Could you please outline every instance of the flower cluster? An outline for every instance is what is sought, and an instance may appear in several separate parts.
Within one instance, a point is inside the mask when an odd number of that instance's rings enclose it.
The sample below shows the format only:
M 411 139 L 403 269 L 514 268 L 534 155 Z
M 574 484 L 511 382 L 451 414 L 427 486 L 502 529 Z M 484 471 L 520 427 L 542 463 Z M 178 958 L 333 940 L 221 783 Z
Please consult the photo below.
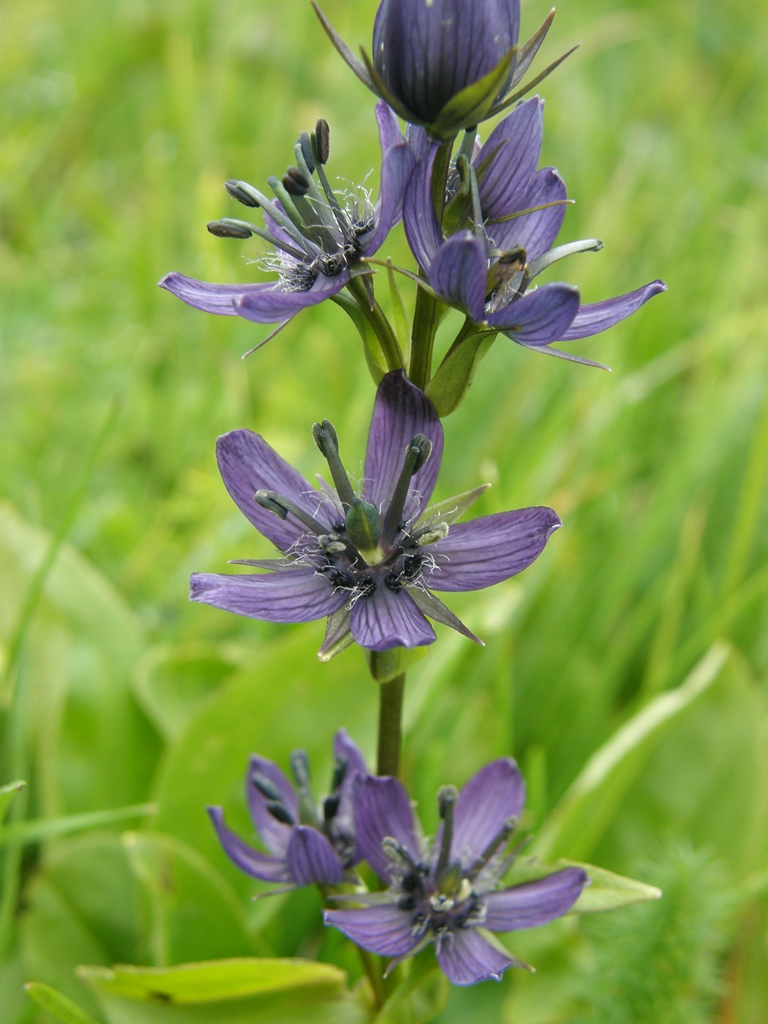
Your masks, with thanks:
M 353 908 L 325 910 L 325 923 L 336 927 L 364 949 L 392 959 L 388 971 L 432 942 L 441 969 L 454 984 L 464 985 L 499 977 L 510 966 L 526 967 L 488 934 L 541 926 L 569 912 L 589 880 L 583 869 L 574 866 L 507 888 L 501 882 L 517 856 L 507 848 L 524 807 L 525 785 L 515 762 L 507 757 L 492 761 L 474 775 L 459 792 L 452 786 L 443 787 L 437 800 L 442 824 L 432 844 L 425 840 L 404 786 L 395 778 L 369 775 L 358 747 L 340 729 L 334 744 L 335 765 L 332 791 L 319 812 L 311 797 L 305 754 L 296 753 L 291 761 L 299 792 L 272 761 L 253 755 L 245 785 L 253 824 L 270 855 L 254 849 L 225 827 L 221 808 L 209 809 L 225 852 L 236 866 L 255 878 L 289 888 L 311 884 L 321 885 L 331 902 L 352 903 Z M 367 892 L 353 869 L 365 859 L 386 888 L 380 892 Z M 340 883 L 355 883 L 355 892 L 333 892 Z

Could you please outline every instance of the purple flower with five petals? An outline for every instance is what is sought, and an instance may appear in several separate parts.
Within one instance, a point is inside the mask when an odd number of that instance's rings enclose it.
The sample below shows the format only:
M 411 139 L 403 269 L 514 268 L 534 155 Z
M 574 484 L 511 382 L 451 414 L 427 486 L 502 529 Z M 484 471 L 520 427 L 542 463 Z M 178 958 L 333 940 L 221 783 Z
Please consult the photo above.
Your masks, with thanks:
M 355 785 L 366 773 L 365 762 L 358 748 L 342 729 L 337 732 L 334 742 L 334 769 L 330 795 L 317 808 L 311 793 L 307 757 L 302 751 L 295 752 L 290 759 L 296 787 L 273 761 L 256 755 L 251 756 L 246 783 L 246 794 L 251 817 L 257 832 L 270 853 L 263 853 L 246 843 L 227 827 L 221 807 L 209 807 L 209 813 L 225 852 L 231 861 L 244 872 L 263 881 L 280 884 L 281 888 L 293 888 L 310 884 L 333 885 L 344 881 L 350 869 L 361 859 L 356 847 L 352 798 Z
M 454 787 L 444 787 L 437 798 L 442 823 L 431 848 L 424 840 L 404 786 L 395 778 L 367 776 L 360 784 L 354 801 L 358 851 L 387 887 L 387 892 L 339 897 L 369 904 L 362 908 L 325 911 L 325 920 L 366 950 L 395 959 L 389 968 L 434 941 L 439 966 L 453 984 L 466 985 L 497 978 L 510 966 L 527 966 L 506 951 L 488 934 L 541 926 L 569 912 L 589 879 L 581 868 L 568 868 L 533 881 L 501 889 L 500 881 L 515 857 L 504 852 L 524 804 L 525 786 L 514 760 L 503 758 L 491 762 L 474 775 L 459 793 Z
M 382 102 L 376 108 L 382 152 L 380 195 L 374 206 L 365 191 L 346 197 L 334 194 L 323 167 L 328 157 L 328 125 L 322 120 L 311 137 L 304 132 L 295 147 L 296 166 L 289 169 L 282 181 L 272 177 L 269 183 L 278 198 L 271 200 L 245 182 L 232 180 L 226 186 L 231 196 L 247 206 L 264 208 L 265 229 L 241 220 L 225 219 L 207 225 L 215 235 L 244 238 L 260 236 L 275 252 L 263 262 L 266 269 L 278 272 L 278 281 L 238 285 L 223 285 L 196 280 L 175 272 L 167 274 L 159 285 L 196 309 L 215 314 L 241 317 L 259 323 L 286 323 L 299 311 L 336 295 L 358 273 L 369 273 L 360 260 L 375 253 L 401 216 L 403 189 L 413 166 L 413 154 L 402 138 L 394 113 Z
M 458 170 L 454 168 L 448 182 L 446 216 L 458 229 L 446 239 L 431 200 L 432 169 L 438 147 L 412 131 L 409 137 L 415 152 L 424 151 L 406 187 L 403 217 L 408 242 L 427 280 L 441 299 L 463 310 L 474 324 L 485 330 L 502 333 L 524 347 L 590 365 L 600 365 L 550 346 L 556 341 L 570 342 L 600 333 L 628 317 L 653 296 L 667 289 L 660 279 L 623 295 L 591 304 L 581 304 L 577 288 L 558 282 L 530 289 L 535 278 L 554 263 L 571 254 L 602 249 L 602 242 L 592 238 L 552 248 L 565 216 L 566 186 L 554 168 L 537 169 L 543 139 L 543 101 L 537 97 L 519 104 L 491 133 L 483 146 L 475 145 L 465 189 L 458 188 Z
M 437 638 L 427 616 L 478 640 L 431 591 L 471 591 L 491 586 L 520 572 L 534 561 L 561 520 L 551 508 L 537 507 L 499 513 L 464 523 L 455 522 L 485 488 L 480 488 L 428 508 L 440 466 L 444 438 L 437 412 L 423 393 L 408 381 L 402 370 L 385 375 L 377 391 L 368 441 L 361 494 L 356 496 L 340 458 L 336 432 L 328 420 L 314 426 L 313 436 L 328 462 L 335 488 L 321 480 L 321 489 L 314 488 L 258 435 L 241 429 L 222 436 L 217 443 L 218 464 L 229 493 L 252 524 L 284 553 L 281 559 L 240 563 L 269 571 L 244 575 L 194 574 L 191 581 L 191 598 L 239 614 L 275 622 L 303 622 L 329 616 L 328 628 L 320 656 L 325 660 L 352 641 L 375 652 L 399 646 L 410 648 L 431 643 Z

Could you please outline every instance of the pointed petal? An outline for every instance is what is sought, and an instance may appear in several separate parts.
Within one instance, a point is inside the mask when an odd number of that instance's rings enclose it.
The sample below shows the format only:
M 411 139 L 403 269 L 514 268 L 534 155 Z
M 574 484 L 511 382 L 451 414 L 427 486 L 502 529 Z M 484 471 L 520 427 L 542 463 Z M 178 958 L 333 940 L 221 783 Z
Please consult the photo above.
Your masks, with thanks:
M 667 290 L 667 286 L 660 279 L 633 291 L 617 297 L 592 304 L 581 305 L 569 328 L 557 340 L 569 341 L 591 336 L 608 329 L 631 315 L 653 296 Z
M 485 246 L 467 230 L 452 235 L 437 251 L 429 271 L 429 281 L 436 292 L 445 300 L 460 307 L 467 312 L 473 321 L 478 322 L 484 319 L 484 306 L 486 290 L 487 266 Z
M 226 855 L 241 870 L 250 875 L 263 881 L 274 882 L 285 882 L 290 880 L 286 863 L 282 860 L 256 851 L 242 840 L 225 825 L 221 807 L 209 807 L 208 811 Z
M 528 190 L 522 199 L 518 209 L 533 209 L 548 203 L 560 204 L 496 224 L 487 224 L 486 229 L 489 237 L 497 248 L 507 251 L 519 245 L 526 250 L 529 261 L 546 252 L 552 247 L 562 226 L 566 211 L 567 190 L 565 183 L 554 168 L 543 168 L 537 172 L 530 181 Z
M 191 278 L 176 272 L 170 272 L 159 283 L 159 287 L 169 291 L 188 305 L 205 312 L 221 315 L 238 315 L 234 303 L 245 294 L 254 289 L 272 288 L 272 285 L 231 285 L 210 283 Z
M 491 979 L 499 980 L 504 972 L 514 961 L 489 944 L 474 927 L 452 930 L 449 938 L 443 941 L 437 956 L 438 962 L 442 970 L 453 984 L 464 986 Z
M 461 790 L 455 810 L 452 853 L 459 858 L 466 869 L 470 869 L 497 836 L 508 819 L 520 817 L 525 801 L 525 785 L 516 763 L 510 758 L 501 758 L 487 764 L 472 777 Z
M 568 913 L 589 880 L 585 872 L 579 868 L 568 868 L 538 880 L 525 883 L 492 893 L 485 897 L 487 912 L 484 926 L 493 931 L 508 931 L 540 926 Z
M 367 773 L 367 767 L 365 759 L 359 747 L 349 736 L 346 730 L 342 728 L 337 731 L 334 740 L 334 757 L 347 762 L 347 770 L 341 788 L 349 788 L 354 778 L 360 776 L 364 777 Z
M 290 514 L 283 520 L 254 501 L 254 493 L 259 489 L 273 490 L 283 497 L 289 499 L 320 522 L 330 527 L 333 508 L 309 482 L 285 460 L 259 435 L 247 430 L 242 429 L 233 431 L 218 438 L 216 448 L 217 461 L 222 478 L 230 495 L 243 513 L 258 530 L 281 550 L 285 551 L 308 532 L 308 528 Z
M 427 504 L 435 486 L 442 458 L 443 444 L 443 433 L 439 418 L 429 399 L 407 379 L 403 371 L 397 370 L 389 373 L 382 379 L 377 392 L 366 451 L 364 492 L 365 500 L 375 505 L 384 516 L 402 469 L 407 448 L 414 436 L 422 432 L 432 443 L 432 451 L 426 462 L 412 479 L 409 494 L 417 498 L 413 509 L 407 508 L 409 516 L 417 519 L 422 508 Z
M 476 167 L 480 166 L 485 158 L 492 154 L 490 162 L 479 184 L 479 193 L 484 217 L 489 218 L 504 216 L 517 210 L 527 208 L 523 204 L 529 187 L 529 183 L 537 168 L 543 139 L 543 101 L 537 96 L 520 104 L 493 129 L 475 162 Z
M 567 284 L 548 284 L 525 295 L 520 299 L 510 303 L 485 317 L 490 324 L 521 345 L 528 347 L 541 347 L 561 338 L 575 317 L 579 307 L 579 291 Z
M 309 826 L 300 825 L 291 829 L 286 858 L 291 878 L 298 886 L 313 884 L 328 885 L 337 884 L 343 880 L 343 870 L 337 855 L 327 837 L 316 829 Z
M 439 145 L 432 141 L 424 157 L 419 160 L 410 177 L 405 190 L 403 210 L 403 224 L 408 243 L 419 267 L 426 271 L 430 266 L 435 254 L 444 241 L 440 223 L 437 218 L 432 200 L 431 189 L 432 169 Z
M 433 594 L 416 586 L 409 588 L 409 593 L 414 602 L 423 614 L 436 621 L 448 626 L 484 647 L 483 641 L 479 638 L 441 601 Z
M 395 839 L 408 850 L 413 860 L 418 862 L 421 856 L 415 829 L 414 815 L 408 795 L 402 784 L 396 778 L 367 776 L 360 785 L 355 798 L 355 815 L 358 850 L 362 859 L 366 860 L 380 879 L 388 885 L 392 880 L 390 870 L 391 862 L 382 849 L 382 841 L 388 837 Z
M 356 643 L 367 649 L 381 651 L 396 647 L 410 648 L 431 644 L 437 639 L 432 627 L 406 591 L 395 593 L 379 580 L 375 591 L 369 596 L 359 599 L 353 606 L 351 612 L 351 630 Z
M 291 317 L 302 310 L 330 298 L 341 290 L 349 280 L 349 271 L 345 271 L 331 278 L 319 273 L 311 288 L 307 290 L 291 290 L 283 287 L 280 282 L 253 286 L 248 290 L 243 290 L 241 296 L 235 300 L 234 307 L 236 314 L 248 320 L 259 323 L 269 323 L 278 322 Z
M 364 66 L 358 58 L 354 56 L 343 40 L 335 31 L 315 0 L 311 0 L 314 9 L 325 31 L 334 47 L 350 68 L 357 76 L 371 91 L 375 91 L 373 84 Z
M 550 535 L 562 524 L 555 511 L 546 507 L 534 507 L 487 516 L 453 526 L 447 538 L 430 546 L 437 561 L 437 567 L 426 582 L 429 589 L 440 591 L 461 591 L 483 589 L 517 574 L 531 564 L 542 551 Z
M 377 204 L 377 225 L 372 233 L 359 239 L 365 256 L 374 254 L 383 243 L 390 230 L 402 218 L 404 191 L 413 169 L 415 159 L 412 151 L 402 138 L 394 113 L 383 103 L 378 103 L 377 109 L 382 149 L 382 161 L 380 195 Z M 392 142 L 396 133 L 396 142 Z
M 292 826 L 277 820 L 266 808 L 266 799 L 252 781 L 253 773 L 264 775 L 274 786 L 296 822 L 299 818 L 299 807 L 298 800 L 294 787 L 279 767 L 269 759 L 256 755 L 252 755 L 249 762 L 249 770 L 246 779 L 246 796 L 252 821 L 262 841 L 274 855 L 284 859 Z
M 324 912 L 325 923 L 338 928 L 358 946 L 383 956 L 406 956 L 417 946 L 420 940 L 412 935 L 411 915 L 394 905 L 384 905 L 350 910 L 328 910 Z
M 333 613 L 347 600 L 348 594 L 334 590 L 330 582 L 311 568 L 279 570 L 273 573 L 244 575 L 194 574 L 191 578 L 190 599 L 241 615 L 266 621 L 295 623 L 312 621 Z

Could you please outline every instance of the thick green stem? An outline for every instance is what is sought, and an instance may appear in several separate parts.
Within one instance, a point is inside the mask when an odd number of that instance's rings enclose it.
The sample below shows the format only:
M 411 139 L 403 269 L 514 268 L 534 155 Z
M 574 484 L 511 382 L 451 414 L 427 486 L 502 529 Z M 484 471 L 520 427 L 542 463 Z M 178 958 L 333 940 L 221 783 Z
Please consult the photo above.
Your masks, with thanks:
M 382 968 L 382 964 L 380 958 L 373 955 L 360 947 L 357 948 L 366 974 L 369 980 L 373 994 L 375 1007 L 377 1011 L 381 1009 L 385 1001 L 386 996 L 385 994 Z
M 412 333 L 411 358 L 409 378 L 420 390 L 425 390 L 431 378 L 432 359 L 434 342 L 437 326 L 437 303 L 433 296 L 419 287 L 417 294 Z
M 373 330 L 381 346 L 389 370 L 404 368 L 405 361 L 393 329 L 378 303 L 374 301 L 372 309 L 365 287 L 359 278 L 352 278 L 346 286 L 355 299 L 358 306 Z
M 402 707 L 406 677 L 404 673 L 380 685 L 379 724 L 377 768 L 377 775 L 399 776 L 401 743 L 402 739 Z

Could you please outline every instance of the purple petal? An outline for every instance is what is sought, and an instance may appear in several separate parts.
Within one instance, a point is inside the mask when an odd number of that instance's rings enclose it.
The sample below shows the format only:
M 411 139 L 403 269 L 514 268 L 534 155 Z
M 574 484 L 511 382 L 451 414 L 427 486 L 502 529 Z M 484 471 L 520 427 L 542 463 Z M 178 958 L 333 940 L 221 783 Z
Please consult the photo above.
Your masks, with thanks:
M 355 815 L 358 850 L 362 859 L 366 860 L 381 880 L 387 884 L 392 881 L 390 872 L 391 862 L 382 850 L 382 840 L 390 836 L 407 849 L 414 861 L 420 861 L 421 854 L 415 830 L 414 815 L 407 792 L 398 780 L 390 777 L 367 776 L 358 789 L 355 801 Z
M 487 224 L 487 231 L 495 246 L 505 251 L 521 245 L 525 250 L 529 261 L 552 247 L 562 226 L 566 211 L 564 200 L 568 197 L 565 182 L 553 168 L 543 168 L 534 175 L 518 209 L 532 209 L 543 204 L 556 202 L 560 204 L 497 224 Z
M 514 576 L 533 562 L 542 551 L 550 535 L 562 524 L 554 511 L 545 507 L 534 507 L 492 515 L 452 526 L 448 537 L 430 546 L 437 561 L 437 566 L 427 581 L 428 589 L 440 591 L 461 591 L 482 589 Z
M 481 78 L 495 67 L 502 56 L 517 43 L 519 4 L 516 0 L 475 0 L 469 5 L 465 0 L 431 0 L 429 4 L 410 0 L 383 0 L 376 17 L 373 35 L 373 55 L 375 68 L 393 94 L 414 114 L 412 119 L 428 124 L 434 121 L 444 105 L 463 88 Z
M 376 210 L 376 226 L 372 232 L 360 238 L 361 247 L 364 255 L 372 255 L 380 248 L 389 232 L 402 216 L 404 190 L 412 172 L 415 160 L 412 149 L 408 146 L 401 135 L 396 116 L 384 102 L 378 102 L 376 109 L 376 115 L 379 127 L 382 156 L 382 162 L 380 192 Z
M 432 262 L 429 272 L 429 282 L 441 298 L 464 309 L 473 321 L 478 322 L 484 319 L 484 308 L 487 283 L 487 263 L 485 245 L 479 241 L 467 230 L 452 235 L 438 250 Z
M 242 871 L 263 881 L 274 882 L 290 881 L 286 864 L 283 860 L 256 851 L 242 840 L 225 825 L 221 807 L 209 807 L 208 811 L 226 855 Z
M 271 573 L 242 575 L 194 574 L 191 578 L 190 599 L 248 617 L 274 622 L 308 622 L 331 614 L 343 605 L 348 595 L 334 589 L 328 580 L 311 568 L 282 569 Z
M 350 739 L 345 729 L 341 728 L 337 732 L 334 739 L 334 758 L 346 760 L 347 768 L 342 786 L 347 786 L 355 776 L 365 776 L 367 772 L 367 766 L 363 755 L 356 743 Z
M 379 955 L 400 957 L 405 956 L 414 950 L 420 940 L 412 935 L 411 914 L 393 905 L 379 905 L 361 909 L 343 910 L 339 911 L 329 910 L 324 912 L 325 923 L 337 927 L 357 945 Z
M 291 515 L 284 520 L 254 501 L 254 493 L 259 489 L 273 490 L 283 497 L 288 499 L 330 528 L 333 509 L 304 477 L 279 455 L 260 435 L 241 428 L 219 437 L 216 447 L 217 461 L 222 478 L 230 495 L 243 513 L 258 530 L 282 551 L 289 549 L 299 538 L 307 534 L 308 528 Z
M 247 285 L 231 285 L 211 283 L 197 280 L 172 271 L 159 282 L 160 287 L 170 292 L 192 307 L 205 312 L 221 315 L 237 315 L 234 302 L 253 289 L 272 288 L 272 285 L 253 284 Z
M 508 888 L 499 892 L 492 893 L 485 897 L 487 912 L 484 926 L 493 931 L 509 931 L 534 927 L 545 924 L 567 913 L 576 901 L 589 878 L 581 868 L 568 868 L 541 879 Z
M 241 296 L 235 302 L 234 307 L 237 314 L 245 319 L 259 323 L 271 323 L 283 321 L 304 309 L 330 298 L 341 290 L 349 280 L 349 271 L 344 271 L 331 278 L 319 273 L 311 288 L 307 290 L 291 290 L 284 288 L 280 282 L 252 286 L 248 289 L 243 289 Z
M 437 218 L 432 200 L 431 183 L 433 164 L 439 147 L 437 143 L 431 143 L 426 155 L 419 160 L 406 186 L 403 207 L 403 224 L 408 243 L 420 268 L 428 270 L 435 255 L 444 240 L 440 223 Z
M 337 884 L 343 880 L 344 872 L 336 853 L 327 837 L 316 829 L 309 826 L 300 825 L 291 829 L 286 858 L 291 878 L 298 886 L 313 884 L 328 885 Z
M 252 821 L 262 841 L 274 855 L 284 859 L 292 826 L 279 821 L 266 808 L 267 800 L 252 781 L 252 775 L 256 772 L 264 776 L 274 785 L 295 821 L 299 819 L 299 807 L 298 800 L 294 787 L 279 767 L 271 760 L 252 754 L 249 763 L 249 770 L 246 779 L 246 796 Z
M 438 415 L 426 395 L 412 384 L 400 369 L 389 373 L 382 379 L 377 392 L 366 451 L 364 492 L 365 500 L 375 505 L 384 515 L 400 475 L 408 446 L 416 434 L 423 433 L 432 443 L 432 451 L 426 462 L 412 478 L 409 494 L 417 500 L 410 503 L 415 507 L 406 509 L 410 517 L 416 518 L 427 504 L 434 489 L 441 463 L 443 447 L 443 432 Z
M 388 588 L 383 580 L 379 580 L 373 593 L 358 600 L 353 606 L 351 612 L 351 629 L 355 642 L 366 649 L 381 651 L 396 647 L 412 648 L 433 643 L 437 639 L 433 628 L 405 590 L 396 593 Z
M 514 961 L 489 944 L 473 927 L 453 930 L 447 939 L 442 942 L 437 957 L 440 967 L 453 984 L 464 986 L 491 979 L 499 980 L 504 972 Z
M 557 340 L 569 341 L 591 336 L 608 329 L 631 315 L 653 296 L 667 290 L 667 286 L 659 279 L 645 286 L 620 296 L 592 304 L 581 305 L 569 328 Z
M 525 784 L 515 762 L 509 758 L 501 758 L 486 765 L 471 778 L 462 789 L 455 809 L 452 851 L 466 869 L 471 868 L 482 855 L 489 845 L 499 834 L 506 821 L 511 817 L 519 818 L 525 802 Z
M 578 290 L 566 284 L 547 284 L 487 315 L 486 319 L 493 326 L 521 345 L 529 347 L 541 347 L 561 339 L 577 313 L 580 299 Z
M 484 217 L 491 218 L 503 216 L 527 207 L 523 203 L 532 177 L 536 171 L 540 155 L 543 138 L 543 100 L 535 97 L 520 104 L 493 129 L 474 164 L 476 168 L 482 164 L 484 159 L 491 158 L 479 184 L 479 193 Z

